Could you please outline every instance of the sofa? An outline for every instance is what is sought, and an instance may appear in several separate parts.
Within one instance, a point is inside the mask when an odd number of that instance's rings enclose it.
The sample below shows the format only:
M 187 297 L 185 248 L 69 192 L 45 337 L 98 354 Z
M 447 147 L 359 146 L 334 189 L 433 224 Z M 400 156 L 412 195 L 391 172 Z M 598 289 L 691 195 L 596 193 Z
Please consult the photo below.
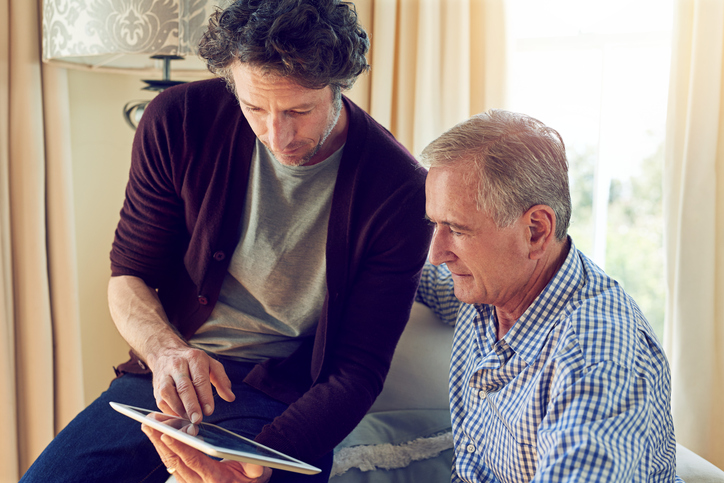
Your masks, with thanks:
M 408 325 L 399 342 L 384 389 L 369 412 L 354 431 L 336 448 L 331 483 L 416 483 L 449 482 L 453 450 L 448 405 L 447 387 L 449 358 L 453 328 L 442 324 L 432 311 L 423 305 L 414 303 Z M 724 471 L 677 443 L 677 474 L 687 483 L 724 483 Z
M 442 324 L 432 311 L 423 305 L 414 303 L 410 319 L 396 350 L 384 389 L 368 413 L 353 432 L 335 448 L 334 464 L 330 483 L 449 483 L 453 449 L 447 390 L 449 356 L 454 328 Z M 677 474 L 687 483 L 724 483 L 724 471 L 677 443 Z M 172 476 L 167 483 L 176 481 Z

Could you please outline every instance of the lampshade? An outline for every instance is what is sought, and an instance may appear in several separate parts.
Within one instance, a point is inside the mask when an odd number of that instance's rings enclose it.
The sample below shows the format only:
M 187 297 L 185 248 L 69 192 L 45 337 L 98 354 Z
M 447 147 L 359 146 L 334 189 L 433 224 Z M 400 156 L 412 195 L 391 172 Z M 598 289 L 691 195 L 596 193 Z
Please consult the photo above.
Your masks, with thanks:
M 143 73 L 162 68 L 161 63 L 149 56 L 176 56 L 187 57 L 183 62 L 174 63 L 174 72 L 205 70 L 205 64 L 196 57 L 198 43 L 216 6 L 226 7 L 230 0 L 43 0 L 43 57 L 46 62 L 104 71 L 132 70 Z
M 217 7 L 225 8 L 232 0 L 43 0 L 43 61 L 64 66 L 111 72 L 119 71 L 153 75 L 154 71 L 162 73 L 162 79 L 143 80 L 147 85 L 144 90 L 158 91 L 183 82 L 170 80 L 171 60 L 180 65 L 174 65 L 174 73 L 184 75 L 208 75 L 205 64 L 197 56 L 198 43 L 206 28 L 210 16 Z M 127 102 L 123 109 L 123 115 L 128 125 L 135 130 L 149 100 Z

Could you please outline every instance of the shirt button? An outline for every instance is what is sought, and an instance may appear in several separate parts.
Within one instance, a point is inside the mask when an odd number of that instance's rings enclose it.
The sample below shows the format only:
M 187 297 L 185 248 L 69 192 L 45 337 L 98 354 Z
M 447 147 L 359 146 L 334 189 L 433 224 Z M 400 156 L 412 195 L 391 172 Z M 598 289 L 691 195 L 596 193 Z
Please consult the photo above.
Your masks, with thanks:
M 470 445 L 467 445 L 466 449 L 468 453 L 474 453 L 476 449 L 474 445 L 472 444 L 468 444 Z
M 480 390 L 479 393 L 479 397 L 482 399 L 486 399 L 487 395 L 484 390 Z
M 204 296 L 199 294 L 198 299 L 199 304 L 203 305 L 207 305 L 208 303 L 208 299 Z
M 213 258 L 217 261 L 223 261 L 225 258 L 225 253 L 222 251 L 218 251 L 214 253 Z

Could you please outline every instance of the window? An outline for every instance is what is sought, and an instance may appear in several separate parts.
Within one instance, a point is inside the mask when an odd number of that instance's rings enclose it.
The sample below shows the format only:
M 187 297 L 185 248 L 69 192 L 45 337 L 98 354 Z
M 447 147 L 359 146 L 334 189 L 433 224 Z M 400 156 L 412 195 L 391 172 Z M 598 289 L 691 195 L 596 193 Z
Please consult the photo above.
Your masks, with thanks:
M 559 131 L 566 145 L 569 163 L 573 211 L 570 233 L 577 247 L 615 278 L 637 302 L 662 340 L 665 302 L 662 202 L 663 153 L 668 87 L 673 0 L 607 0 L 593 1 L 571 0 L 508 0 L 508 18 L 511 37 L 509 83 L 509 109 L 533 116 Z

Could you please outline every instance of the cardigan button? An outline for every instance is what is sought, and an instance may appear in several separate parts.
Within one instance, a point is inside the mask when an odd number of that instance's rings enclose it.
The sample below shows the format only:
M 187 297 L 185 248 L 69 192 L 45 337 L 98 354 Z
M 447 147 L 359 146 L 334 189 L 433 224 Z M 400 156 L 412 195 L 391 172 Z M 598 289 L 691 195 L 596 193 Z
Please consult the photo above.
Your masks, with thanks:
M 219 261 L 219 262 L 224 260 L 225 258 L 225 253 L 222 251 L 218 251 L 213 254 L 213 256 L 214 260 Z
M 201 295 L 199 295 L 198 298 L 198 302 L 202 305 L 206 305 L 208 304 L 208 300 L 205 296 Z

